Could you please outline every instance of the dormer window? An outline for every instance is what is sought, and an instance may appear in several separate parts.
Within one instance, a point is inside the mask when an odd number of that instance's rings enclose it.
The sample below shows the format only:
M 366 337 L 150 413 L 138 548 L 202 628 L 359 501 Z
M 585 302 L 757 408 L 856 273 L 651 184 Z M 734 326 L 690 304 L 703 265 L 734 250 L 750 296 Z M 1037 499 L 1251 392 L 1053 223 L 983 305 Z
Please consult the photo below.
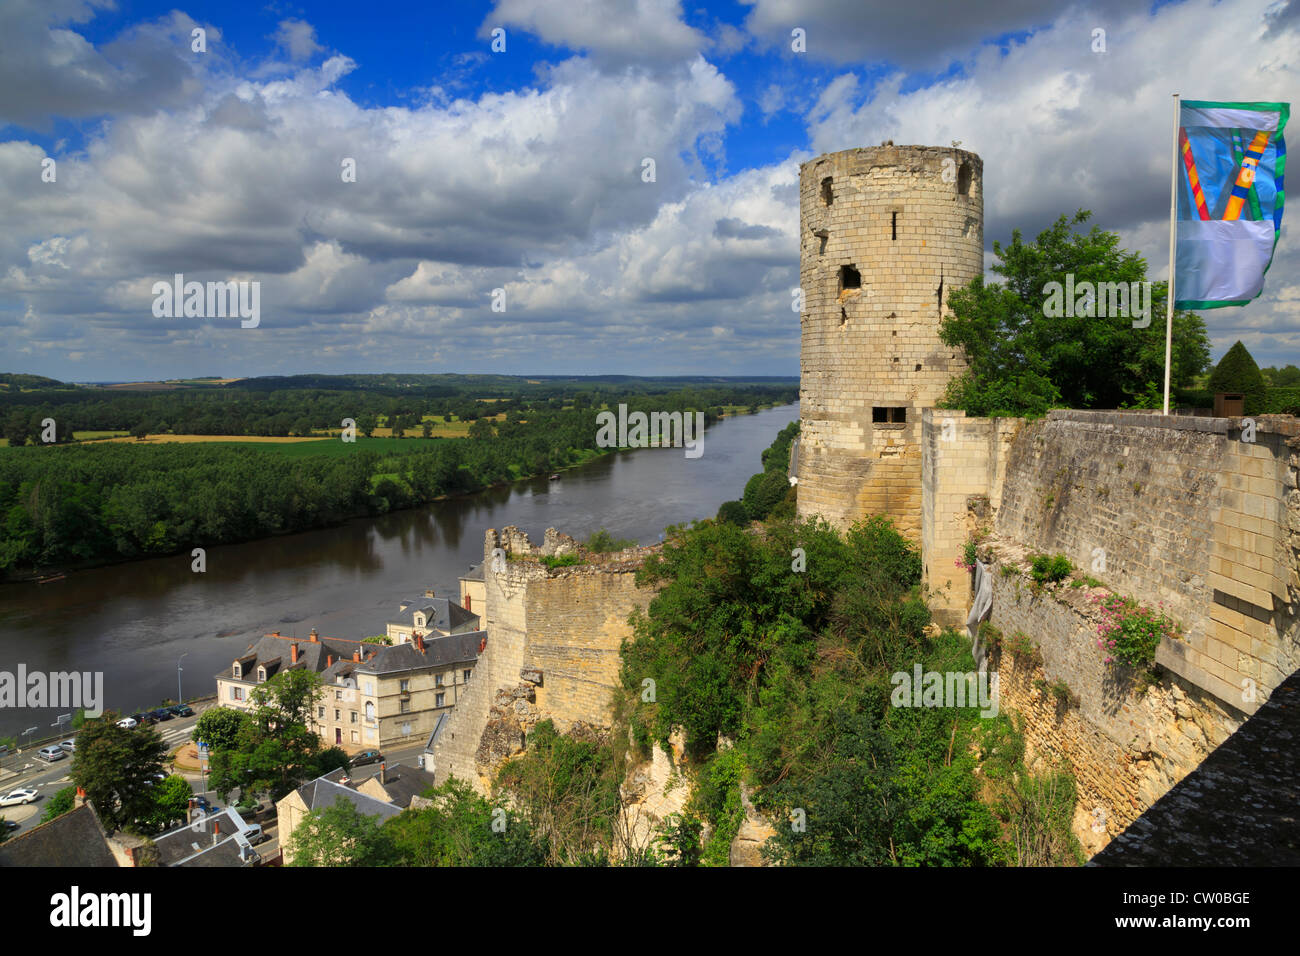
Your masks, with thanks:
M 424 627 L 426 623 L 425 616 L 422 614 L 418 613 L 414 615 L 414 622 L 415 626 L 420 627 Z
M 264 666 L 259 666 L 257 672 L 257 678 L 259 683 L 266 681 L 266 671 Z
M 232 673 L 234 678 L 238 679 L 242 679 L 242 665 L 238 662 L 234 662 L 232 666 Z

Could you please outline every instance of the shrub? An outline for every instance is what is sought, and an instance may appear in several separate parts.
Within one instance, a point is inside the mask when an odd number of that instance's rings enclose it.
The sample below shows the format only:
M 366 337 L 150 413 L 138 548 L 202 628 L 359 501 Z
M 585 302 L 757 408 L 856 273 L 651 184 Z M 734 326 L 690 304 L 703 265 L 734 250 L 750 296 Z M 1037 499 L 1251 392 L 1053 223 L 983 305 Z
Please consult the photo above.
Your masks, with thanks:
M 1242 393 L 1245 397 L 1245 415 L 1258 414 L 1264 410 L 1267 397 L 1267 387 L 1263 376 L 1255 361 L 1241 341 L 1236 341 L 1211 372 L 1208 389 L 1211 393 L 1228 392 Z
M 551 569 L 579 565 L 583 563 L 580 557 L 575 554 L 567 554 L 559 556 L 543 556 L 539 559 L 542 564 Z
M 1074 569 L 1072 563 L 1063 555 L 1059 554 L 1054 556 L 1040 555 L 1034 556 L 1031 563 L 1031 575 L 1036 583 L 1040 585 L 1051 583 L 1058 583 L 1070 575 Z
M 1163 613 L 1141 604 L 1134 599 L 1112 594 L 1106 597 L 1100 596 L 1096 599 L 1104 618 L 1098 629 L 1098 647 L 1107 653 L 1106 664 L 1115 661 L 1133 667 L 1146 667 L 1154 662 L 1155 654 L 1162 638 L 1181 639 L 1181 629 L 1175 621 Z
M 588 551 L 595 553 L 606 553 L 620 551 L 637 546 L 636 539 L 628 539 L 614 538 L 605 528 L 600 528 L 589 537 L 585 545 Z
M 719 508 L 716 519 L 720 522 L 740 526 L 748 525 L 748 514 L 742 501 L 732 500 L 723 503 Z

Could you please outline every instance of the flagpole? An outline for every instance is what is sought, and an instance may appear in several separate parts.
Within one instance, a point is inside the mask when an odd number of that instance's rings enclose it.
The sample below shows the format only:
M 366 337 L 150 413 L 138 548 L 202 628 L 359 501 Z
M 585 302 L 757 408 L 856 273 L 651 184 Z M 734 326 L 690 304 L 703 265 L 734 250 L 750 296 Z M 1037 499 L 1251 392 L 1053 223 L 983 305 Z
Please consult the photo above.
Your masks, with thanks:
M 1177 201 L 1177 173 L 1180 114 L 1180 95 L 1176 93 L 1172 95 L 1174 108 L 1172 161 L 1171 170 L 1171 197 L 1169 255 L 1169 274 L 1167 294 L 1166 334 L 1165 353 L 1163 414 L 1167 416 L 1170 412 L 1170 387 L 1172 340 L 1172 320 L 1174 311 L 1175 291 Z

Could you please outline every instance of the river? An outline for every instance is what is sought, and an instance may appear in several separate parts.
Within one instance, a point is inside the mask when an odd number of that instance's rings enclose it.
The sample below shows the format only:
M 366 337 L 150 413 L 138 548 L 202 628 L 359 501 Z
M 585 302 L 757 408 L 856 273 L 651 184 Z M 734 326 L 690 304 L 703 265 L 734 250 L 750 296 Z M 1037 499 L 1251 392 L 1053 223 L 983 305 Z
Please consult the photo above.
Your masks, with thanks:
M 0 585 L 0 670 L 14 673 L 21 661 L 29 672 L 103 672 L 104 707 L 127 713 L 177 695 L 177 664 L 183 654 L 182 689 L 186 697 L 215 693 L 215 677 L 259 635 L 273 630 L 305 637 L 314 626 L 322 635 L 353 639 L 383 632 L 400 599 L 434 588 L 438 596 L 458 596 L 458 577 L 482 559 L 484 530 L 516 525 L 538 543 L 549 526 L 582 539 L 602 526 L 615 536 L 654 543 L 666 526 L 713 515 L 724 500 L 739 498 L 747 478 L 761 468 L 760 455 L 781 428 L 798 417 L 797 404 L 721 420 L 706 431 L 701 458 L 686 459 L 683 449 L 644 449 L 607 455 L 564 473 L 560 480 L 534 479 L 375 518 L 354 519 L 338 527 L 207 549 L 207 572 L 191 572 L 189 553 L 72 573 L 64 580 L 43 585 L 16 583 Z M 34 738 L 47 737 L 59 709 L 18 709 L 0 707 L 0 735 L 16 735 L 35 725 Z

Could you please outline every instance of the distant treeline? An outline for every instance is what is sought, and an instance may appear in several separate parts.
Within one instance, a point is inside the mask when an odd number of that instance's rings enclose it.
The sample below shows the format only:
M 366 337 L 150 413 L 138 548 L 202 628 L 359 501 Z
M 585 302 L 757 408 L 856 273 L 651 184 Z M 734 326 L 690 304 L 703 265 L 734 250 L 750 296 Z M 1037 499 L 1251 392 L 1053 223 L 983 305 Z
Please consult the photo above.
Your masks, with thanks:
M 312 444 L 312 454 L 284 454 L 284 445 L 263 448 L 215 443 L 104 443 L 0 449 L 0 576 L 47 568 L 111 562 L 325 526 L 348 518 L 419 505 L 442 495 L 471 492 L 496 483 L 555 470 L 597 455 L 595 413 L 590 405 L 552 409 L 550 400 L 533 400 L 524 409 L 514 404 L 506 420 L 490 423 L 484 418 L 469 438 L 382 443 L 376 452 L 363 437 L 353 445 L 334 440 Z M 706 422 L 714 421 L 719 406 L 788 403 L 796 398 L 794 386 L 755 386 L 739 388 L 678 389 L 664 394 L 611 396 L 636 411 L 706 410 Z M 259 419 L 251 414 L 234 421 L 235 409 L 286 408 L 316 393 L 296 391 L 270 394 L 265 407 L 250 404 L 246 396 L 221 407 L 223 422 L 210 433 L 247 433 Z M 175 392 L 158 395 L 129 394 L 104 400 L 117 412 L 119 403 L 141 414 L 163 414 L 185 423 L 188 406 Z M 300 406 L 301 414 L 328 416 L 320 425 L 336 424 L 343 411 L 340 396 L 319 397 Z M 374 397 L 352 395 L 348 416 L 360 418 Z M 110 425 L 98 421 L 75 427 L 131 427 L 137 420 L 127 416 Z M 205 416 L 217 414 L 201 397 L 194 406 Z M 94 411 L 97 400 L 65 413 Z
M 527 381 L 499 376 L 298 376 L 237 381 L 228 385 L 141 391 L 74 388 L 0 391 L 0 429 L 12 445 L 40 442 L 41 422 L 54 418 L 57 438 L 68 441 L 73 431 L 115 431 L 209 435 L 293 436 L 341 426 L 343 419 L 352 418 L 363 431 L 382 421 L 418 435 L 423 417 L 437 415 L 470 423 L 483 416 L 514 413 L 517 417 L 569 407 L 581 409 L 632 399 L 672 395 L 694 410 L 717 409 L 724 405 L 754 405 L 797 400 L 797 383 L 793 380 L 770 382 L 722 382 L 634 379 L 618 384 L 595 380 L 565 379 Z

